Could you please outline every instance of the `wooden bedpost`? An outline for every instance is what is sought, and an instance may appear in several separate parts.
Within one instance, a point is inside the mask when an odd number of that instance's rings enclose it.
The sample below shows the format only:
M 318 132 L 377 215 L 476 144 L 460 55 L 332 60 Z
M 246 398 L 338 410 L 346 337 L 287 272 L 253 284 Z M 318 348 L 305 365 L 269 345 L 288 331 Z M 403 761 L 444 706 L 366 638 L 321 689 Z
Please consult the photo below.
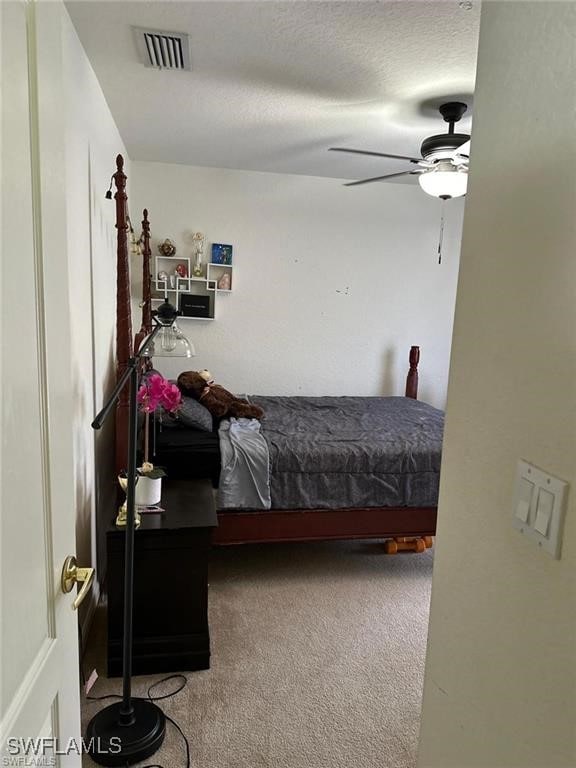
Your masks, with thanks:
M 118 155 L 116 159 L 117 170 L 113 177 L 117 192 L 113 195 L 116 203 L 117 252 L 116 341 L 117 381 L 123 373 L 132 354 L 132 342 L 130 282 L 127 236 L 127 213 L 126 176 L 123 171 L 124 161 L 122 156 Z M 116 465 L 117 471 L 126 468 L 127 461 L 129 396 L 129 390 L 125 387 L 120 395 L 116 413 Z
M 141 301 L 142 315 L 141 326 L 139 331 L 135 338 L 134 345 L 135 350 L 139 349 L 142 342 L 152 330 L 151 282 L 150 264 L 151 260 L 150 237 L 150 224 L 148 218 L 148 209 L 143 209 L 142 232 L 142 248 L 143 262 L 142 285 L 142 303 Z
M 385 542 L 385 552 L 388 554 L 395 554 L 399 551 L 410 551 L 420 553 L 433 546 L 433 538 L 430 536 L 417 536 L 415 537 L 396 537 L 389 539 Z M 406 382 L 405 396 L 408 398 L 417 399 L 418 391 L 418 367 L 420 356 L 420 348 L 417 346 L 412 346 L 410 350 L 409 359 L 410 366 Z
M 417 399 L 418 393 L 418 365 L 420 357 L 420 348 L 417 346 L 412 346 L 410 350 L 409 360 L 410 366 L 406 382 L 405 396 L 408 398 Z

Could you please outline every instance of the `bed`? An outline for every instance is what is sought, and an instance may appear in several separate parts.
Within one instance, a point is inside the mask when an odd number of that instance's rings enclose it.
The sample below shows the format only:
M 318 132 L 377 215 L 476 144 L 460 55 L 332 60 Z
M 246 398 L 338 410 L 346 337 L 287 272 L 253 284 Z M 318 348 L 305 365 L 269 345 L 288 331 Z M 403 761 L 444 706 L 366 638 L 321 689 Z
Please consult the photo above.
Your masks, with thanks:
M 236 509 L 219 510 L 214 542 L 219 545 L 244 543 L 344 539 L 384 539 L 387 553 L 403 549 L 421 552 L 431 545 L 435 529 L 443 424 L 443 412 L 417 401 L 419 348 L 413 345 L 409 354 L 409 366 L 404 397 L 331 397 L 321 398 L 250 396 L 266 410 L 261 429 L 270 450 L 270 483 L 273 508 L 264 510 Z M 120 375 L 133 350 L 152 328 L 151 254 L 149 213 L 144 209 L 142 225 L 142 317 L 140 329 L 132 343 L 127 236 L 127 202 L 122 157 L 118 156 L 115 176 L 118 239 L 117 260 L 117 366 Z M 157 433 L 154 462 L 166 467 L 170 479 L 209 477 L 217 487 L 220 473 L 220 445 L 217 431 L 205 432 L 174 428 Z M 119 468 L 126 461 L 127 401 L 118 403 L 116 457 Z

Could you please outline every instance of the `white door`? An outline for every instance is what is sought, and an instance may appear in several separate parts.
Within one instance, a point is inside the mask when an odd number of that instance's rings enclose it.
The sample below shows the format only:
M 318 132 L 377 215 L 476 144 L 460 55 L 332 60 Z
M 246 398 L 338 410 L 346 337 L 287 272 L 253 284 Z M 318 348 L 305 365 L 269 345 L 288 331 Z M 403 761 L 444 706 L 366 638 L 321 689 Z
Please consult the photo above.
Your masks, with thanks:
M 0 1 L 2 117 L 1 130 L 1 173 L 0 396 L 1 469 L 0 610 L 0 762 L 7 764 L 80 766 L 81 760 L 73 745 L 70 756 L 50 757 L 50 738 L 58 738 L 58 749 L 65 751 L 70 739 L 80 746 L 77 615 L 70 606 L 77 590 L 64 596 L 59 585 L 63 561 L 75 549 L 71 407 L 70 330 L 67 266 L 64 173 L 64 135 L 59 4 L 15 1 Z M 43 758 L 36 742 L 28 742 L 28 762 L 23 761 L 23 746 L 17 739 L 34 739 L 48 737 Z M 11 762 L 2 761 L 5 752 Z

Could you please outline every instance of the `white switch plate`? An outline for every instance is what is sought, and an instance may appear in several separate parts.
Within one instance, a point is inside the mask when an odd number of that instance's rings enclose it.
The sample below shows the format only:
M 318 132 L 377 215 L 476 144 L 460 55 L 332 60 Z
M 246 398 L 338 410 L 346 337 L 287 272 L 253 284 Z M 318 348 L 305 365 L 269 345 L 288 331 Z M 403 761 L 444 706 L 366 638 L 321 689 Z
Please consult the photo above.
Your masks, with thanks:
M 558 560 L 560 556 L 562 529 L 568 483 L 553 476 L 523 460 L 519 460 L 517 469 L 513 507 L 513 526 L 527 536 L 536 542 L 538 546 Z M 546 530 L 546 536 L 539 532 L 536 527 Z M 544 523 L 549 518 L 547 528 Z

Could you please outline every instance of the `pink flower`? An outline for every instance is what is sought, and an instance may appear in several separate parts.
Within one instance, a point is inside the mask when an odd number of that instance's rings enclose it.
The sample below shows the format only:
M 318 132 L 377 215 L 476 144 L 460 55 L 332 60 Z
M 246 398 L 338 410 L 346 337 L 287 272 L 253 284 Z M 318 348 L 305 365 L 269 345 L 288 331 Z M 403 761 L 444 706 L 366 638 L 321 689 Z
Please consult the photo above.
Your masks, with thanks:
M 154 374 L 148 378 L 147 384 L 149 396 L 158 405 L 162 398 L 168 382 L 160 374 Z
M 165 379 L 160 374 L 154 374 L 147 378 L 138 391 L 137 399 L 140 406 L 140 410 L 146 413 L 151 413 L 155 412 L 162 399 L 165 387 L 167 383 Z
M 153 374 L 147 378 L 138 391 L 137 399 L 140 406 L 140 410 L 145 413 L 154 413 L 160 404 L 169 412 L 175 412 L 181 404 L 181 393 L 177 386 L 168 382 L 164 377 L 159 374 Z
M 149 413 L 154 411 L 155 407 L 150 400 L 148 388 L 147 388 L 146 384 L 142 384 L 137 394 L 137 401 L 140 406 L 140 410 L 145 413 Z
M 174 384 L 166 383 L 166 384 L 161 401 L 164 408 L 169 412 L 173 413 L 180 407 L 181 401 L 181 394 L 179 388 Z

